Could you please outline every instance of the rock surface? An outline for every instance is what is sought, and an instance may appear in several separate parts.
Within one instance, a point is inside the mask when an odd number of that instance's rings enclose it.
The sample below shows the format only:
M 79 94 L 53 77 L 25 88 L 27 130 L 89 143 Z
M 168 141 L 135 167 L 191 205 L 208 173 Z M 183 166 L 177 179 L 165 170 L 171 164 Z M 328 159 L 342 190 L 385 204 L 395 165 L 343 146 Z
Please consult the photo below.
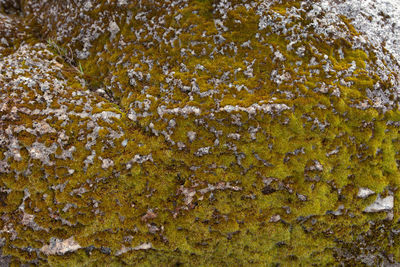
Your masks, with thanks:
M 162 1 L 106 0 L 24 1 L 0 0 L 0 248 L 0 263 L 14 266 L 24 264 L 47 266 L 196 265 L 280 265 L 284 266 L 341 265 L 395 266 L 400 264 L 399 181 L 400 154 L 399 67 L 399 7 L 396 2 L 341 0 L 296 1 L 184 0 Z
M 384 198 L 381 198 L 379 195 L 376 200 L 369 206 L 365 208 L 364 212 L 373 212 L 390 211 L 393 209 L 394 205 L 394 200 L 393 196 L 388 196 Z
M 50 244 L 44 246 L 39 250 L 43 253 L 47 255 L 63 255 L 69 252 L 73 252 L 81 248 L 79 244 L 74 241 L 74 237 L 71 237 L 65 240 L 54 239 L 50 239 Z
M 357 197 L 362 198 L 366 198 L 370 196 L 371 195 L 375 194 L 376 193 L 368 188 L 361 187 L 358 192 Z

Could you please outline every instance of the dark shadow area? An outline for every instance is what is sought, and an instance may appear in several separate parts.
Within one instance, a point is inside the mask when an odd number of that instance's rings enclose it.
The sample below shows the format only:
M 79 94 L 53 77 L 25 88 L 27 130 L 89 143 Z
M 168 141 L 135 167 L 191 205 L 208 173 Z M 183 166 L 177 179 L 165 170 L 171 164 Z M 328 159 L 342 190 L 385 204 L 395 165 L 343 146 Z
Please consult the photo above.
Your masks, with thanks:
M 19 0 L 0 0 L 0 11 L 5 13 L 8 14 L 20 14 L 22 10 L 21 9 L 21 1 Z

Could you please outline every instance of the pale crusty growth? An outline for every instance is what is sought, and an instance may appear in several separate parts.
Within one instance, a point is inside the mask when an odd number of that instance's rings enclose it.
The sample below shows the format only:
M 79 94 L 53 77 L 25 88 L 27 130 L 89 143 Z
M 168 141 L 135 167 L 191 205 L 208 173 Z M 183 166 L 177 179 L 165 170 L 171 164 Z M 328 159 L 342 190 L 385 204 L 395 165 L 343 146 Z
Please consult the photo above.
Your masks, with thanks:
M 379 35 L 374 26 L 394 19 L 396 12 L 388 11 L 382 1 L 359 6 L 361 18 L 352 10 L 357 1 L 294 1 L 178 0 L 161 1 L 133 0 L 23 1 L 19 6 L 0 0 L 0 215 L 0 244 L 4 262 L 16 265 L 24 263 L 55 266 L 185 265 L 192 266 L 283 265 L 400 265 L 399 190 L 400 144 L 399 140 L 400 114 L 398 110 L 399 70 L 396 42 L 398 27 L 392 26 L 393 32 Z

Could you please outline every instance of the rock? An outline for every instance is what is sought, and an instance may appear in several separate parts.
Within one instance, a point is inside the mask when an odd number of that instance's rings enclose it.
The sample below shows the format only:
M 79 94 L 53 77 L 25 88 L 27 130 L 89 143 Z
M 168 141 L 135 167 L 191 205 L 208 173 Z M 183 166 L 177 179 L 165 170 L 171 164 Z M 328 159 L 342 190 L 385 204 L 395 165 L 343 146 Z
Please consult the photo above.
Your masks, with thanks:
M 116 34 L 120 31 L 120 29 L 118 25 L 115 21 L 111 21 L 109 25 L 108 30 L 111 34 L 110 38 L 111 40 L 115 38 Z
M 375 192 L 369 189 L 364 187 L 360 187 L 358 193 L 357 192 L 357 197 L 365 199 L 366 198 L 370 196 L 371 195 L 375 194 Z
M 65 240 L 61 240 L 56 238 L 52 238 L 49 245 L 44 246 L 39 250 L 43 253 L 47 255 L 63 255 L 70 252 L 74 252 L 82 247 L 75 241 L 73 236 Z
M 272 216 L 269 221 L 269 222 L 273 222 L 274 223 L 278 222 L 282 219 L 281 218 L 279 214 Z
M 372 213 L 384 211 L 389 211 L 393 209 L 394 205 L 394 197 L 392 196 L 388 196 L 384 198 L 381 198 L 379 194 L 378 196 L 374 202 L 363 210 L 365 211 L 363 212 Z
M 345 205 L 340 205 L 336 211 L 330 211 L 330 210 L 325 213 L 327 214 L 331 214 L 335 216 L 339 216 L 343 214 L 344 206 Z
M 144 243 L 142 244 L 132 248 L 131 247 L 127 247 L 123 246 L 119 251 L 117 251 L 115 255 L 118 256 L 119 256 L 130 251 L 135 250 L 148 250 L 153 248 L 152 244 L 150 243 Z

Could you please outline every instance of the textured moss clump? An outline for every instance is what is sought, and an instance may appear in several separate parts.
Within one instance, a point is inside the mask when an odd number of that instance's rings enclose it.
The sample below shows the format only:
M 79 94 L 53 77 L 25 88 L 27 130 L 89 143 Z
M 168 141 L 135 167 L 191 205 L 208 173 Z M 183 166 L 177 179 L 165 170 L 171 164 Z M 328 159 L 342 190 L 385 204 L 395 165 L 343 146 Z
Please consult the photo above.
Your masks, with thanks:
M 390 66 L 397 64 L 392 57 L 381 58 L 376 47 L 356 38 L 360 35 L 347 17 L 338 17 L 333 25 L 335 32 L 324 32 L 327 13 L 315 7 L 320 4 L 296 1 L 175 1 L 58 1 L 49 5 L 44 2 L 25 0 L 16 15 L 0 15 L 0 32 L 6 31 L 12 16 L 21 26 L 8 34 L 19 44 L 11 47 L 0 46 L 0 242 L 3 255 L 10 255 L 9 262 L 15 265 L 26 263 L 55 266 L 188 265 L 306 265 L 361 265 L 398 264 L 400 258 L 399 239 L 399 139 L 400 115 L 396 90 L 398 75 Z M 375 201 L 393 198 L 395 206 L 366 212 Z M 366 188 L 372 193 L 366 197 L 359 194 Z

